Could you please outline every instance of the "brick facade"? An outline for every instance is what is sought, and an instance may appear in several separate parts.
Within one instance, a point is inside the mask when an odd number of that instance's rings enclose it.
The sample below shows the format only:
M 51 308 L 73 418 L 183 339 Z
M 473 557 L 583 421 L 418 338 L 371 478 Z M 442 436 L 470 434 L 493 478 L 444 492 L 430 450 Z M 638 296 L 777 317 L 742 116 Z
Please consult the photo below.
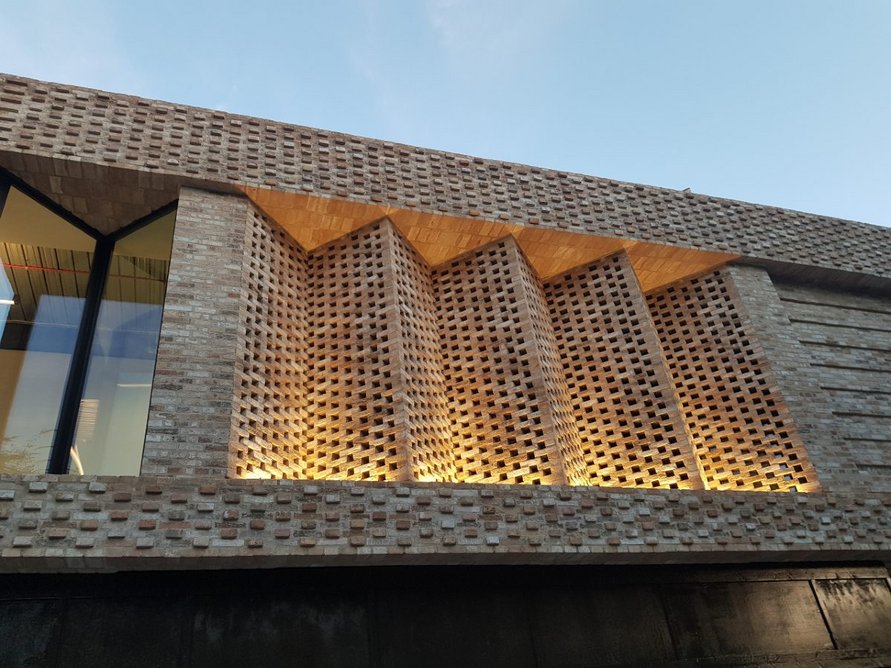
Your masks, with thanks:
M 141 199 L 164 204 L 163 193 L 173 194 L 177 184 L 216 184 L 216 189 L 241 185 L 490 221 L 508 221 L 517 225 L 652 242 L 715 251 L 891 278 L 890 232 L 885 229 L 837 219 L 696 194 L 447 153 L 220 112 L 0 74 L 0 156 L 3 164 L 26 175 L 33 184 L 97 227 L 115 225 L 117 211 L 138 208 Z M 121 188 L 110 194 L 117 207 L 90 207 L 90 203 L 58 189 L 66 177 L 77 181 L 66 189 L 71 192 L 95 175 L 109 181 L 108 167 L 141 171 L 141 192 L 136 197 Z
M 861 224 L 708 197 L 437 152 L 130 97 L 0 76 L 0 164 L 105 232 L 178 198 L 175 234 L 141 478 L 0 477 L 0 571 L 39 571 L 436 563 L 619 563 L 886 560 L 891 552 L 887 370 L 891 232 Z M 795 285 L 775 278 L 779 265 L 848 276 L 835 288 Z M 258 190 L 288 195 L 316 217 L 285 221 L 271 215 Z M 361 203 L 381 215 L 339 227 Z M 414 211 L 423 224 L 406 225 L 406 211 Z M 871 295 L 852 292 L 866 279 Z
M 146 478 L 101 479 L 60 477 L 16 478 L 1 476 L 0 485 L 0 570 L 14 571 L 183 569 L 365 564 L 522 564 L 526 563 L 625 564 L 880 560 L 886 557 L 891 537 L 891 494 L 811 494 L 720 492 L 576 487 L 461 485 L 382 483 Z
M 228 469 L 228 450 L 232 418 L 236 369 L 242 361 L 238 358 L 241 304 L 244 296 L 242 274 L 246 226 L 249 220 L 249 202 L 242 197 L 220 195 L 184 188 L 179 196 L 175 235 L 151 403 L 142 471 L 144 475 L 225 475 Z

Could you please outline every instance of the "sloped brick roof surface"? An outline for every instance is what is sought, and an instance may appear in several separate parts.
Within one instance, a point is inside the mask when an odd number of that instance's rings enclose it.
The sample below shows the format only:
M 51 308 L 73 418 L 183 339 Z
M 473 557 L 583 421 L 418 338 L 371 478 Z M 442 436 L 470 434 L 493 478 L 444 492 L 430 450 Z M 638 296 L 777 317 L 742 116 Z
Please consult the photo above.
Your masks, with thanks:
M 745 256 L 891 278 L 891 230 L 834 218 L 684 192 L 437 151 L 203 109 L 0 74 L 0 164 L 6 164 L 6 157 L 17 153 L 145 171 L 189 182 L 208 182 L 233 187 L 240 184 L 468 217 L 732 253 Z

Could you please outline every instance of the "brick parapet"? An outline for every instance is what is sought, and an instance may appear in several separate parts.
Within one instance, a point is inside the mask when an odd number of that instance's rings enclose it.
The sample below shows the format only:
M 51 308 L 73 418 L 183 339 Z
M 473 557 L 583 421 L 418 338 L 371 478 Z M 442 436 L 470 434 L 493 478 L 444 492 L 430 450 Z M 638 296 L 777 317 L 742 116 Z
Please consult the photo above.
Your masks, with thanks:
M 0 77 L 0 155 L 17 156 L 16 164 L 28 165 L 28 158 L 54 158 L 63 174 L 67 165 L 87 164 L 143 171 L 153 182 L 199 184 L 229 188 L 244 185 L 472 218 L 738 254 L 770 261 L 782 261 L 891 278 L 891 230 L 860 223 L 708 196 L 442 152 L 181 105 L 4 75 Z
M 52 476 L 0 477 L 0 572 L 263 567 L 346 564 L 509 563 L 611 564 L 885 560 L 891 559 L 891 493 L 793 494 L 565 487 L 334 482 Z
M 242 270 L 245 236 L 250 204 L 245 197 L 218 194 L 183 188 L 179 198 L 167 290 L 149 412 L 147 433 L 142 465 L 142 474 L 185 476 L 217 475 L 224 478 L 228 468 L 228 448 L 234 410 L 236 369 L 239 363 L 240 307 L 242 300 Z

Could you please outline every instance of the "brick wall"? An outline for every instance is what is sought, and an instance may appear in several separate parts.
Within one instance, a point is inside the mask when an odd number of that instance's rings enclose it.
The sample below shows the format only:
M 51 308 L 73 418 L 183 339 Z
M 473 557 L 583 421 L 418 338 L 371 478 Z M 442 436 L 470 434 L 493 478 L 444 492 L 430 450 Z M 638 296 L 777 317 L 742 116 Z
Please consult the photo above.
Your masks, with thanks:
M 739 306 L 739 315 L 747 331 L 763 353 L 772 377 L 776 383 L 821 483 L 825 488 L 834 490 L 857 489 L 857 485 L 852 485 L 851 473 L 857 469 L 854 465 L 855 454 L 849 446 L 838 439 L 835 432 L 836 422 L 820 389 L 818 374 L 811 368 L 809 352 L 799 343 L 776 289 L 767 272 L 759 267 L 732 265 L 724 269 L 732 279 L 732 292 Z
M 512 236 L 506 237 L 437 269 L 434 278 L 446 385 L 452 429 L 451 440 L 456 451 L 459 480 L 472 482 L 541 483 L 548 484 L 577 483 L 585 479 L 579 439 L 571 422 L 571 409 L 547 309 L 538 281 Z
M 589 485 L 617 486 L 702 488 L 702 482 L 646 302 L 626 254 L 620 253 L 550 280 L 544 285 L 572 406 L 574 427 L 579 433 Z
M 147 570 L 363 564 L 486 563 L 610 563 L 614 564 L 882 560 L 891 548 L 890 495 L 878 493 L 815 494 L 716 492 L 689 490 L 629 490 L 576 487 L 230 480 L 152 478 L 79 478 L 71 476 L 0 477 L 0 571 Z
M 745 311 L 735 288 L 731 271 L 725 268 L 695 279 L 684 281 L 648 296 L 649 305 L 687 427 L 707 489 L 789 490 L 812 491 L 819 489 L 817 477 L 761 342 L 745 318 Z
M 298 446 L 305 437 L 307 366 L 307 260 L 305 251 L 274 222 L 265 218 L 251 206 L 248 212 L 242 269 L 242 284 L 239 303 L 239 343 L 235 385 L 236 400 L 229 450 L 229 475 L 239 477 L 306 477 L 305 453 Z
M 792 326 L 785 333 L 786 338 L 794 338 L 801 347 L 806 363 L 800 367 L 811 381 L 807 399 L 822 410 L 819 425 L 824 441 L 812 440 L 819 444 L 829 440 L 825 455 L 813 460 L 820 466 L 821 478 L 830 476 L 822 472 L 824 467 L 830 469 L 833 488 L 853 490 L 867 488 L 891 491 L 891 301 L 812 286 L 779 282 L 776 287 L 787 322 Z
M 225 476 L 228 469 L 228 450 L 234 405 L 236 368 L 239 364 L 240 307 L 244 297 L 242 273 L 245 237 L 250 205 L 246 198 L 216 194 L 184 188 L 179 198 L 165 305 L 148 421 L 148 428 L 142 467 L 142 474 L 179 476 L 208 475 Z
M 37 185 L 80 212 L 57 186 L 61 175 L 82 178 L 80 165 L 117 167 L 144 172 L 143 195 L 154 188 L 185 183 L 222 187 L 243 184 L 430 212 L 675 245 L 891 277 L 891 230 L 831 218 L 694 194 L 429 150 L 208 110 L 2 75 L 0 79 L 0 163 L 25 173 Z M 55 159 L 53 164 L 22 158 L 21 154 Z
M 338 563 L 503 562 L 632 562 L 887 558 L 889 543 L 887 358 L 888 306 L 882 300 L 785 285 L 776 290 L 762 269 L 733 266 L 659 290 L 645 301 L 624 255 L 613 256 L 542 284 L 512 236 L 430 269 L 387 219 L 355 231 L 308 254 L 244 197 L 182 187 L 142 471 L 145 478 L 0 477 L 0 555 L 0 570 L 277 566 Z M 232 189 L 244 184 L 473 218 L 701 248 L 891 278 L 889 231 L 817 216 L 414 148 L 203 110 L 0 76 L 0 160 L 58 196 L 60 178 L 89 183 L 112 171 L 137 179 L 140 189 L 109 187 L 109 221 L 168 197 L 184 183 Z M 697 487 L 700 476 L 710 490 L 552 487 L 548 483 Z M 225 480 L 226 476 L 317 478 L 314 482 Z M 468 484 L 424 485 L 411 479 L 467 480 Z M 818 491 L 821 481 L 828 493 L 778 494 L 766 490 Z M 536 487 L 477 483 L 534 482 Z M 391 483 L 337 482 L 344 477 Z

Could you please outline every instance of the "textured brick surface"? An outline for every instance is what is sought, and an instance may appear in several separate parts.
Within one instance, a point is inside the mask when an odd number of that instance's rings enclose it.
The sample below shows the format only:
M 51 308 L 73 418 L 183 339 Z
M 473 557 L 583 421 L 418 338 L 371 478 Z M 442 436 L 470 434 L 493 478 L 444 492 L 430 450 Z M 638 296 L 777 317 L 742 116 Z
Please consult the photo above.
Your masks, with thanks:
M 812 494 L 713 492 L 690 490 L 625 490 L 570 487 L 283 481 L 234 481 L 157 478 L 82 478 L 47 476 L 40 479 L 0 476 L 0 569 L 25 571 L 260 567 L 335 564 L 478 563 L 642 563 L 862 560 L 887 560 L 891 546 L 890 494 Z
M 458 461 L 458 480 L 470 482 L 561 483 L 581 484 L 586 480 L 578 434 L 572 421 L 571 406 L 541 285 L 511 236 L 473 252 L 437 270 L 434 275 L 453 443 Z
M 236 366 L 236 407 L 229 451 L 229 473 L 234 476 L 279 477 L 304 477 L 306 473 L 305 453 L 296 446 L 305 437 L 307 365 L 307 254 L 283 230 L 250 207 L 246 228 L 239 318 L 242 328 L 239 338 L 240 357 Z
M 811 383 L 806 398 L 820 409 L 818 428 L 822 433 L 822 440 L 812 438 L 807 443 L 820 467 L 820 475 L 838 489 L 855 489 L 870 488 L 891 491 L 891 301 L 818 287 L 780 282 L 777 288 L 786 320 L 792 326 L 779 334 L 784 340 L 793 339 L 800 345 L 805 363 L 802 367 Z M 818 460 L 815 446 L 822 448 Z
M 429 271 L 399 239 L 391 223 L 385 219 L 314 251 L 310 256 L 309 305 L 307 324 L 310 331 L 308 359 L 307 478 L 394 480 L 435 473 L 449 479 L 452 469 L 446 453 L 446 434 L 441 397 L 437 403 L 434 373 L 438 371 L 437 349 L 430 340 L 433 318 Z M 426 293 L 424 300 L 410 301 L 419 293 Z
M 561 360 L 571 400 L 574 423 L 581 441 L 589 484 L 616 486 L 701 488 L 702 483 L 646 302 L 626 254 L 621 253 L 547 281 L 545 287 Z
M 147 100 L 0 76 L 0 162 L 105 231 L 180 197 L 142 478 L 0 477 L 0 570 L 288 566 L 341 563 L 629 563 L 889 559 L 889 414 L 886 383 L 890 308 L 880 299 L 772 283 L 761 268 L 726 267 L 642 297 L 637 280 L 660 286 L 659 266 L 672 278 L 733 257 L 690 258 L 681 249 L 635 243 L 630 240 L 704 249 L 891 279 L 891 231 L 854 223 L 690 194 L 437 152 Z M 253 187 L 313 197 L 337 234 L 309 253 L 243 195 L 219 194 Z M 337 208 L 361 205 L 424 214 L 423 226 L 381 220 L 360 229 L 338 228 Z M 582 266 L 543 284 L 523 250 L 536 243 L 542 267 Z M 312 478 L 319 481 L 226 481 L 226 476 Z M 448 261 L 431 269 L 415 249 L 425 243 L 432 255 Z M 622 253 L 622 248 L 644 268 L 636 276 Z M 556 230 L 592 235 L 545 238 Z M 434 228 L 446 216 L 455 217 L 449 230 Z M 457 259 L 445 252 L 456 247 L 470 250 Z
M 854 450 L 838 436 L 836 429 L 837 423 L 820 388 L 819 373 L 811 367 L 811 357 L 797 339 L 779 295 L 768 274 L 762 268 L 745 266 L 729 266 L 725 270 L 732 279 L 733 293 L 738 299 L 740 319 L 745 329 L 763 352 L 768 366 L 804 444 L 821 483 L 825 488 L 839 491 L 858 489 L 858 485 L 850 475 L 856 471 Z
M 649 296 L 648 301 L 689 433 L 707 489 L 791 490 L 809 491 L 820 489 L 816 475 L 761 345 L 746 325 L 745 314 L 729 270 L 722 269 L 702 277 L 679 283 Z
M 183 189 L 179 199 L 164 312 L 150 408 L 142 473 L 149 475 L 225 475 L 228 467 L 228 446 L 235 395 L 235 378 L 239 345 L 239 326 L 245 235 L 250 206 L 247 198 Z
M 682 192 L 435 151 L 179 105 L 2 75 L 0 79 L 0 162 L 34 179 L 49 192 L 68 172 L 110 166 L 144 171 L 146 185 L 166 189 L 183 182 L 249 185 L 498 221 L 705 249 L 891 277 L 891 230 L 831 218 Z M 106 211 L 80 212 L 101 228 L 117 220 Z M 42 162 L 36 157 L 59 158 L 54 162 Z

